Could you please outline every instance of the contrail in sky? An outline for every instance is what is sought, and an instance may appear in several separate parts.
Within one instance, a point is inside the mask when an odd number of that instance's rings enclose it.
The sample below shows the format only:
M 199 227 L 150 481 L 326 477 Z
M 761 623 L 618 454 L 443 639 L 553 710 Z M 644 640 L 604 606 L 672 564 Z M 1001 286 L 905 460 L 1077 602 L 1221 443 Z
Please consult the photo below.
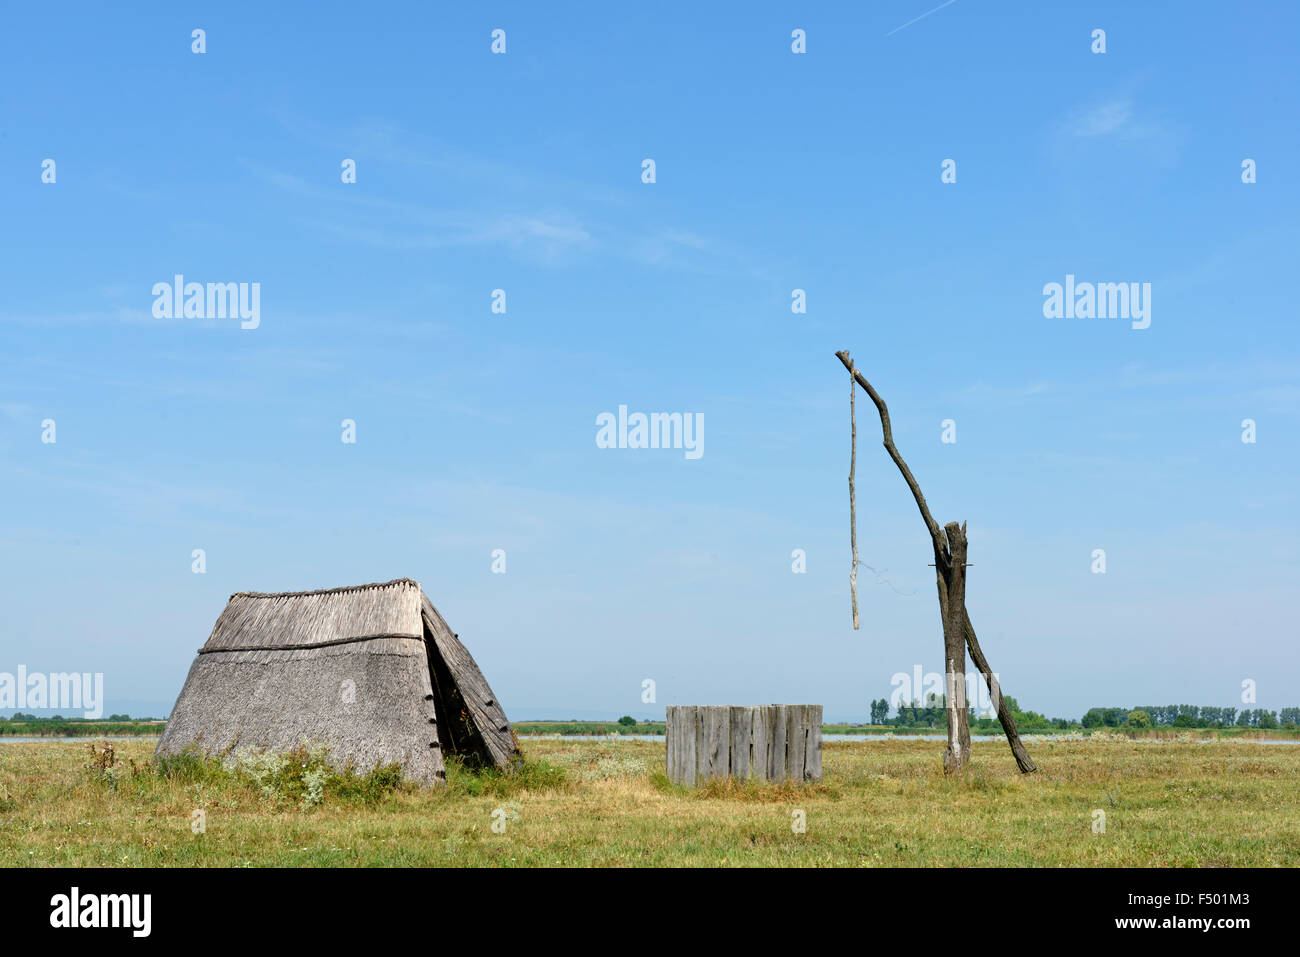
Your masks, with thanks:
M 899 27 L 885 35 L 887 37 L 892 35 L 947 6 L 957 1 L 955 0 L 945 0 L 947 1 L 921 15 L 905 23 Z

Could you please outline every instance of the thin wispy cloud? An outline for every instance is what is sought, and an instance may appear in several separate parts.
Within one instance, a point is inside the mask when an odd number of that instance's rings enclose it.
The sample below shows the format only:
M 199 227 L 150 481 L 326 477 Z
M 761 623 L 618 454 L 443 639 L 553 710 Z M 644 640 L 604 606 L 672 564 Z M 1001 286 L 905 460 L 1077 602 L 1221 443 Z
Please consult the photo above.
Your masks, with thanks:
M 35 408 L 29 404 L 21 402 L 0 402 L 0 413 L 11 421 L 24 423 L 35 417 Z
M 1133 117 L 1132 103 L 1127 100 L 1116 100 L 1076 114 L 1069 120 L 1068 129 L 1071 136 L 1082 138 L 1091 138 L 1114 134 L 1129 128 Z
M 370 159 L 401 166 L 419 167 L 434 171 L 442 182 L 453 182 L 464 188 L 487 185 L 497 192 L 561 198 L 571 202 L 593 202 L 607 206 L 626 207 L 633 204 L 627 192 L 607 185 L 578 179 L 560 172 L 536 169 L 476 152 L 468 152 L 458 145 L 380 118 L 369 118 L 341 127 L 324 125 L 299 114 L 278 108 L 269 113 L 287 132 L 314 146 L 348 154 L 359 152 Z
M 0 323 L 47 327 L 57 326 L 125 324 L 156 325 L 172 323 L 171 319 L 160 319 L 154 316 L 148 304 L 152 299 L 152 293 L 141 297 L 145 305 L 138 307 L 119 305 L 97 310 L 30 312 L 0 312 Z M 195 325 L 210 328 L 220 328 L 219 321 L 191 320 Z M 145 292 L 150 290 L 146 285 Z
M 896 28 L 885 35 L 887 37 L 891 36 L 942 9 L 956 2 L 956 0 L 947 0 L 944 2 Z
M 315 221 L 312 226 L 340 238 L 371 246 L 399 250 L 478 246 L 490 244 L 503 244 L 517 246 L 538 245 L 544 253 L 555 255 L 571 248 L 594 245 L 595 239 L 581 223 L 564 218 L 547 219 L 536 216 L 510 216 L 480 217 L 467 214 L 448 214 L 440 222 L 415 230 L 408 223 L 360 225 L 330 221 Z
M 354 191 L 315 184 L 298 176 L 242 159 L 241 163 L 262 181 L 293 196 L 309 199 L 318 211 L 345 208 L 362 211 L 369 221 L 358 223 L 351 216 L 347 222 L 321 216 L 310 223 L 314 228 L 366 245 L 395 249 L 408 249 L 474 246 L 497 243 L 518 246 L 537 245 L 543 254 L 553 257 L 570 248 L 595 244 L 593 233 L 572 213 L 564 210 L 523 213 L 483 210 L 447 209 L 413 201 L 399 202 Z
M 498 200 L 489 208 L 450 208 L 418 200 L 394 200 L 365 191 L 316 182 L 245 157 L 237 161 L 265 184 L 312 202 L 312 218 L 299 221 L 308 229 L 349 242 L 396 251 L 499 245 L 553 266 L 578 262 L 592 254 L 689 273 L 725 276 L 761 275 L 748 250 L 684 225 L 625 224 L 608 218 L 640 204 L 636 190 L 617 190 L 601 183 L 591 184 L 450 149 L 427 136 L 375 118 L 341 129 L 328 129 L 301 116 L 280 112 L 272 114 L 290 133 L 318 145 L 363 144 L 366 153 L 384 158 L 385 162 L 438 170 L 437 180 L 468 185 L 488 179 Z
M 1058 150 L 1072 151 L 1087 143 L 1100 147 L 1110 145 L 1137 150 L 1149 160 L 1161 166 L 1168 166 L 1176 159 L 1181 139 L 1176 126 L 1154 114 L 1150 108 L 1143 109 L 1133 95 L 1122 93 L 1079 107 L 1067 113 L 1056 125 L 1055 136 Z

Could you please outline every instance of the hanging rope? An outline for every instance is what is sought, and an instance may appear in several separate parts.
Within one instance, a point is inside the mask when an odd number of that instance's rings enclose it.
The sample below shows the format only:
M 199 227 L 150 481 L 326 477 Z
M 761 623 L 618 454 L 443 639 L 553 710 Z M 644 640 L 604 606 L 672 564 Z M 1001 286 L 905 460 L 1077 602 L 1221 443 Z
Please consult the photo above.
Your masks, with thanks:
M 855 630 L 859 630 L 859 617 L 857 591 L 858 551 L 856 537 L 855 484 L 856 454 L 856 419 L 855 406 L 856 386 L 853 367 L 850 363 L 851 454 L 851 460 L 849 478 L 850 515 L 851 533 L 852 563 L 850 578 L 852 605 L 853 626 Z

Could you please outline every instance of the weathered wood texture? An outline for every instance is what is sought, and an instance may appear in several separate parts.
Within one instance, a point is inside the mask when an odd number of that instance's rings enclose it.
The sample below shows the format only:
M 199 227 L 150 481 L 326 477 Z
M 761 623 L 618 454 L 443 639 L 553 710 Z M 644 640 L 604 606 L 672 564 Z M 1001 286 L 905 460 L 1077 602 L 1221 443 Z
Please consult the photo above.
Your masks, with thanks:
M 969 761 L 970 749 L 967 703 L 965 697 L 966 681 L 965 590 L 967 543 L 965 523 L 950 522 L 945 527 L 948 549 L 948 566 L 940 577 L 940 601 L 946 665 L 945 695 L 948 743 L 942 763 L 947 774 L 960 773 Z
M 734 706 L 668 706 L 666 728 L 666 763 L 669 780 L 689 787 L 719 778 L 752 779 L 762 781 L 820 781 L 822 776 L 822 705 L 769 705 L 756 707 Z
M 481 745 L 483 760 L 498 767 L 505 767 L 519 755 L 518 741 L 503 709 L 471 655 L 426 596 L 421 592 L 422 618 L 433 651 L 437 654 L 448 671 L 465 711 L 463 718 L 473 729 Z M 453 720 L 461 716 L 445 715 L 445 720 Z

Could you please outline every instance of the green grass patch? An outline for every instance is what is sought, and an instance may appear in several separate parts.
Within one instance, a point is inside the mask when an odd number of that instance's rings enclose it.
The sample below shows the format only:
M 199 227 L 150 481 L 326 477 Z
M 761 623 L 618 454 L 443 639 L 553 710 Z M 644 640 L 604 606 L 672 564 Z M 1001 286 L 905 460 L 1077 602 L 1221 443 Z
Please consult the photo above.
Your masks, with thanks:
M 1040 772 L 1021 776 L 1004 741 L 975 742 L 966 774 L 949 778 L 942 773 L 942 742 L 917 740 L 827 741 L 823 750 L 824 781 L 817 785 L 716 781 L 698 788 L 674 787 L 664 775 L 664 744 L 634 740 L 524 740 L 526 758 L 511 770 L 474 770 L 450 761 L 446 784 L 427 789 L 403 784 L 393 768 L 342 773 L 308 747 L 289 761 L 210 759 L 190 753 L 152 762 L 152 741 L 111 741 L 112 760 L 83 742 L 0 743 L 0 866 L 502 866 L 1020 866 L 1151 867 L 1300 866 L 1300 748 L 1225 738 L 1210 742 L 1120 737 L 1109 739 L 1036 738 L 1027 743 Z M 1105 811 L 1106 832 L 1092 832 L 1095 810 Z

